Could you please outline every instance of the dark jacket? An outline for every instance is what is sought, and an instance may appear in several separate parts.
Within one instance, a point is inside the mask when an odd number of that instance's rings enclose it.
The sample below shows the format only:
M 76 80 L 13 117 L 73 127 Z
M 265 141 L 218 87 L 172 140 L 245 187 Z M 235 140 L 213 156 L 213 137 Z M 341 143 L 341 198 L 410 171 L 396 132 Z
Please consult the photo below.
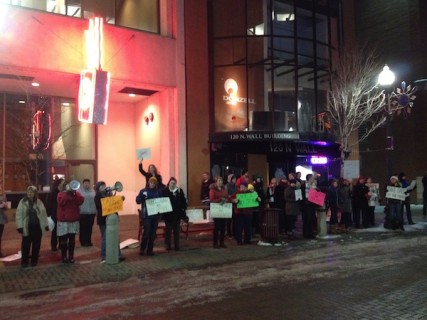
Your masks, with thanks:
M 333 186 L 330 186 L 327 191 L 325 201 L 327 205 L 327 207 L 332 207 L 337 208 L 339 203 L 338 198 L 338 188 Z
M 352 212 L 351 199 L 350 187 L 346 185 L 345 185 L 338 188 L 338 207 L 341 211 L 342 212 L 347 213 L 351 213 Z
M 146 188 L 148 188 L 149 184 L 149 179 L 153 176 L 151 173 L 147 172 L 143 169 L 143 167 L 142 163 L 139 163 L 138 169 L 139 167 L 139 171 L 146 179 Z M 159 189 L 164 187 L 164 185 L 162 181 L 162 177 L 160 174 L 155 174 L 154 176 L 157 180 Z
M 295 192 L 296 188 L 297 187 L 288 186 L 285 190 L 284 194 L 284 198 L 286 203 L 286 215 L 290 215 L 295 216 L 299 214 L 301 206 L 300 205 L 300 200 L 296 200 Z
M 353 197 L 353 202 L 354 204 L 359 206 L 360 207 L 367 207 L 368 205 L 368 198 L 369 188 L 364 184 L 363 184 L 358 183 L 354 186 L 352 195 Z
M 136 202 L 137 204 L 141 204 L 141 214 L 143 219 L 149 218 L 145 202 L 146 199 L 152 199 L 162 197 L 162 190 L 161 190 L 157 188 L 152 189 L 150 188 L 145 188 L 141 190 L 140 191 L 136 198 Z
M 166 223 L 178 223 L 182 219 L 186 218 L 187 201 L 184 193 L 182 189 L 178 188 L 173 191 L 171 191 L 168 187 L 163 190 L 163 196 L 169 197 L 173 211 L 169 212 L 163 213 L 163 218 Z
M 106 216 L 103 216 L 102 213 L 102 208 L 101 199 L 107 196 L 105 195 L 107 194 L 97 192 L 94 198 L 95 205 L 97 210 L 97 223 L 99 226 L 103 226 L 106 225 Z

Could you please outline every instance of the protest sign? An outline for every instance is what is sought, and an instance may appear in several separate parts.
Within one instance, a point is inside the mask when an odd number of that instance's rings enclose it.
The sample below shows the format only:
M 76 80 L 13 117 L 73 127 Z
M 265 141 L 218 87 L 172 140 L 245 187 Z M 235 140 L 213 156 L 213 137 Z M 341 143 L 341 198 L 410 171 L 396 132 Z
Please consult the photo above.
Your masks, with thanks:
M 295 192 L 295 200 L 303 200 L 302 196 L 302 192 L 301 189 L 296 189 Z
M 102 215 L 104 216 L 118 212 L 123 210 L 123 200 L 122 196 L 116 195 L 117 196 L 113 196 L 102 198 L 101 197 Z
M 157 198 L 147 199 L 145 200 L 147 211 L 148 216 L 159 214 L 159 213 L 170 212 L 172 211 L 172 208 L 171 203 L 169 197 L 161 197 Z
M 395 199 L 404 201 L 406 197 L 405 193 L 406 189 L 404 188 L 399 187 L 387 186 L 386 198 Z
M 325 198 L 326 194 L 318 191 L 314 189 L 310 189 L 309 192 L 308 197 L 308 201 L 309 201 L 316 204 L 320 206 L 323 206 L 325 201 Z
M 232 216 L 232 203 L 210 203 L 210 216 L 213 218 L 231 218 Z
M 238 198 L 237 208 L 243 208 L 258 207 L 259 205 L 258 200 L 257 202 L 258 194 L 255 192 L 250 192 L 248 193 L 238 193 L 236 196 L 237 200 Z
M 136 152 L 137 160 L 145 159 L 146 160 L 151 159 L 151 149 L 149 148 L 139 148 L 141 149 L 137 149 Z

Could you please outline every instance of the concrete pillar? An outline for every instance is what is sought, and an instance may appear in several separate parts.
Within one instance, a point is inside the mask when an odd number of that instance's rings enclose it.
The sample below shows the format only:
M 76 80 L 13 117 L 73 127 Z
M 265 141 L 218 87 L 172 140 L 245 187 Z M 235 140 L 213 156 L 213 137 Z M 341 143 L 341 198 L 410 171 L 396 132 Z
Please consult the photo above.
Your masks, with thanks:
M 118 215 L 116 214 L 109 214 L 106 219 L 106 264 L 115 264 L 119 263 L 119 248 Z
M 326 209 L 324 206 L 317 209 L 318 230 L 318 237 L 326 237 L 327 233 L 326 211 Z

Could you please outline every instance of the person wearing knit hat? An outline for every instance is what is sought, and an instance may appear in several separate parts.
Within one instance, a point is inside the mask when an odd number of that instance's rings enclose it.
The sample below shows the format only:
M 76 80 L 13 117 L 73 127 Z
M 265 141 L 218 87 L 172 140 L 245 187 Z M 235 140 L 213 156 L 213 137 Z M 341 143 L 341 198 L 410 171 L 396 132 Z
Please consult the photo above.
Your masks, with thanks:
M 390 177 L 390 181 L 391 183 L 394 179 L 396 181 L 394 182 L 399 182 L 399 180 L 397 176 L 392 176 Z
M 140 255 L 144 255 L 146 250 L 147 256 L 154 256 L 154 243 L 160 217 L 160 214 L 155 212 L 149 212 L 146 204 L 146 200 L 150 199 L 159 198 L 163 196 L 162 189 L 158 188 L 158 179 L 154 176 L 149 178 L 148 183 L 148 187 L 141 189 L 138 194 L 136 198 L 136 203 L 141 205 L 140 214 L 140 218 L 143 224 L 143 233 L 142 238 L 140 244 Z

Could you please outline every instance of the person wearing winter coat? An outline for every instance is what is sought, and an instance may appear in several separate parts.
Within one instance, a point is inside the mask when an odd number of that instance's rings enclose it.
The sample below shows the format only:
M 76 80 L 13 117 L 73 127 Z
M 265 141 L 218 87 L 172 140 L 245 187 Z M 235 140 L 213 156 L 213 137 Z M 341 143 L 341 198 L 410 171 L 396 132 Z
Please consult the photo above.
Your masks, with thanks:
M 338 207 L 341 213 L 340 225 L 344 227 L 344 231 L 348 231 L 351 226 L 351 212 L 352 208 L 351 203 L 351 193 L 348 179 L 340 178 L 338 182 Z
M 295 238 L 294 234 L 295 224 L 297 217 L 300 212 L 301 204 L 301 200 L 296 200 L 296 189 L 301 191 L 300 187 L 301 187 L 300 183 L 294 179 L 290 179 L 289 182 L 289 186 L 285 189 L 284 196 L 286 204 L 286 216 L 285 214 L 286 222 L 285 224 L 286 228 L 286 233 L 289 239 L 293 239 Z
M 362 224 L 366 229 L 369 225 L 368 220 L 368 198 L 369 188 L 366 186 L 364 177 L 360 176 L 357 181 L 356 185 L 353 188 L 352 196 L 353 216 L 353 221 L 357 229 L 361 227 L 360 219 L 362 215 Z
M 327 206 L 328 209 L 330 209 L 331 213 L 329 224 L 329 229 L 330 233 L 335 234 L 336 232 L 337 217 L 338 211 L 338 204 L 339 206 L 338 197 L 338 182 L 336 179 L 332 179 L 332 180 L 326 194 L 326 199 L 325 199 Z
M 231 197 L 238 189 L 236 185 L 236 181 L 237 179 L 235 175 L 233 174 L 229 174 L 227 178 L 227 184 L 225 185 L 227 192 L 228 197 Z M 232 218 L 226 220 L 226 235 L 228 239 L 233 239 L 235 232 L 235 216 L 233 212 Z
M 16 212 L 16 223 L 17 231 L 22 235 L 21 250 L 22 255 L 21 262 L 22 267 L 29 267 L 30 251 L 31 249 L 31 266 L 36 266 L 38 262 L 42 236 L 44 232 L 49 230 L 46 210 L 44 205 L 37 195 L 37 189 L 34 185 L 27 188 L 26 195 L 19 202 Z
M 223 203 L 228 202 L 229 197 L 228 196 L 227 191 L 223 184 L 223 180 L 221 176 L 217 176 L 214 183 L 210 187 L 209 195 L 209 199 L 210 203 Z M 222 248 L 226 248 L 226 245 L 224 244 L 225 236 L 225 230 L 226 218 L 214 218 L 213 244 L 213 248 L 217 249 Z
M 398 199 L 391 198 L 387 198 L 387 201 L 388 215 L 392 223 L 393 228 L 397 227 L 401 229 L 400 230 L 404 231 L 402 215 L 401 214 L 401 209 L 402 201 Z M 394 176 L 393 175 L 390 179 L 388 186 L 397 187 L 397 188 L 401 188 L 401 186 L 399 182 L 398 177 Z
M 74 263 L 75 237 L 79 232 L 80 228 L 80 205 L 84 202 L 84 198 L 80 192 L 71 189 L 69 184 L 66 184 L 65 190 L 58 193 L 57 200 L 58 205 L 57 212 L 57 234 L 59 238 L 59 245 L 61 250 L 62 260 L 63 263 Z
M 317 205 L 309 201 L 308 202 L 308 197 L 310 189 L 317 190 L 317 186 L 316 173 L 311 174 L 306 174 L 306 182 L 303 184 L 301 189 L 303 198 L 302 203 L 302 209 L 303 233 L 303 237 L 307 239 L 315 239 L 314 228 L 316 224 L 316 217 Z
M 58 178 L 53 181 L 51 188 L 51 191 L 47 198 L 46 208 L 48 216 L 52 219 L 55 225 L 51 233 L 51 238 L 50 242 L 51 246 L 51 251 L 57 251 L 58 249 L 57 223 L 57 210 L 58 206 L 57 199 L 58 193 L 64 190 L 65 186 L 65 180 L 62 178 Z
M 158 198 L 162 197 L 162 190 L 158 188 L 158 181 L 153 175 L 149 180 L 149 185 L 147 188 L 141 189 L 139 193 L 136 198 L 136 203 L 141 205 L 141 217 L 143 221 L 143 227 L 144 229 L 142 239 L 140 245 L 140 255 L 145 255 L 145 249 L 148 256 L 154 256 L 154 243 L 156 236 L 159 220 L 160 215 L 156 214 L 148 215 L 148 212 L 146 204 L 146 200 L 151 199 Z
M 235 237 L 238 245 L 251 244 L 252 234 L 252 229 L 253 207 L 238 208 L 238 205 L 235 207 L 236 221 L 236 232 Z M 259 203 L 262 199 L 256 194 L 253 186 L 243 181 L 240 185 L 239 190 L 229 199 L 234 203 L 239 204 L 238 196 L 236 195 L 246 193 L 255 193 L 256 195 L 256 201 Z
M 369 176 L 366 180 L 366 185 L 369 189 L 368 196 L 367 194 L 368 199 L 367 216 L 369 225 L 371 226 L 375 226 L 375 207 L 380 204 L 379 203 L 379 198 L 380 196 L 379 191 L 378 184 L 376 184 L 372 183 L 372 180 Z
M 163 196 L 169 197 L 172 207 L 172 211 L 163 213 L 162 217 L 165 222 L 165 242 L 167 251 L 171 250 L 171 242 L 172 230 L 174 237 L 174 247 L 175 251 L 180 251 L 180 225 L 181 219 L 186 219 L 187 200 L 183 190 L 177 186 L 177 180 L 173 177 L 171 177 L 166 187 L 163 191 Z
M 146 186 L 144 187 L 148 188 L 149 184 L 149 180 L 151 177 L 155 177 L 157 180 L 157 188 L 161 188 L 160 189 L 164 187 L 164 185 L 162 181 L 162 177 L 159 173 L 157 168 L 154 164 L 150 164 L 148 167 L 148 172 L 144 170 L 143 165 L 143 159 L 142 157 L 138 166 L 139 171 L 146 179 Z
M 406 188 L 407 191 L 405 193 L 406 197 L 404 201 L 402 201 L 401 216 L 402 214 L 402 221 L 404 221 L 404 209 L 406 209 L 406 213 L 409 226 L 415 224 L 412 219 L 412 216 L 410 202 L 410 193 L 413 189 L 410 188 L 410 183 L 407 181 L 405 173 L 401 172 L 398 177 L 399 179 L 399 183 L 401 184 L 402 188 Z

